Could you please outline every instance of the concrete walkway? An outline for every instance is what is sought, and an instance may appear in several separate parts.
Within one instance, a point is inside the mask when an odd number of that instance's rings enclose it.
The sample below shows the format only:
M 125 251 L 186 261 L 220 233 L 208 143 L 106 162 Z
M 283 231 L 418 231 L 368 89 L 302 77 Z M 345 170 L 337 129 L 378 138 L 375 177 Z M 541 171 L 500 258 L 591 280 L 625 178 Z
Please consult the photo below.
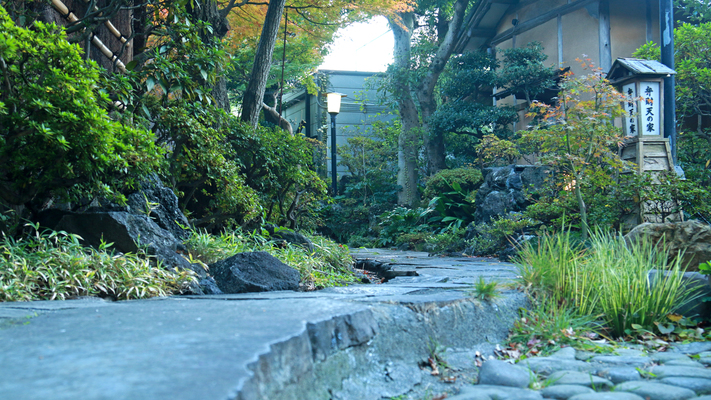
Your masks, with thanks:
M 479 276 L 504 282 L 514 279 L 513 265 L 484 259 L 427 257 L 426 253 L 358 250 L 355 257 L 376 259 L 398 275 L 384 284 L 358 285 L 312 292 L 278 292 L 213 296 L 189 296 L 118 302 L 89 299 L 0 304 L 0 399 L 17 400 L 61 399 L 82 400 L 107 399 L 155 400 L 298 399 L 386 399 L 406 393 L 432 393 L 469 381 L 476 350 L 487 354 L 506 336 L 519 308 L 526 305 L 525 295 L 509 288 L 494 302 L 477 302 L 467 292 Z M 448 383 L 431 376 L 429 369 L 419 367 L 433 351 L 446 353 L 448 362 L 461 373 Z

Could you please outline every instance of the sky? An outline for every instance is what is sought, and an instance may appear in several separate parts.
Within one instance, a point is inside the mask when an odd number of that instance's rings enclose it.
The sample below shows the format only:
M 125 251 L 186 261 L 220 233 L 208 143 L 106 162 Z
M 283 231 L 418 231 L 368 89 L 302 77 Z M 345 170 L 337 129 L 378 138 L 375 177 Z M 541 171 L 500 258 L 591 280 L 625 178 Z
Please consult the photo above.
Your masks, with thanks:
M 330 54 L 326 57 L 319 69 L 375 72 L 384 72 L 393 59 L 393 48 L 394 40 L 392 32 L 385 17 L 376 17 L 368 22 L 353 24 L 338 31 L 339 36 L 332 45 Z

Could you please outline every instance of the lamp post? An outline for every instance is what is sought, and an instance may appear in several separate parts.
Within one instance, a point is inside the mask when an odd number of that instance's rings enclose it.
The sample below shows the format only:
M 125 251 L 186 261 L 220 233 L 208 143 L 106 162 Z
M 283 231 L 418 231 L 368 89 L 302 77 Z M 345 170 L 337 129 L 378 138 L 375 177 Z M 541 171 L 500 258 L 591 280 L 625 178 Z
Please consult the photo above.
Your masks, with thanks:
M 336 117 L 340 111 L 341 99 L 343 95 L 339 93 L 327 93 L 327 104 L 328 112 L 331 117 L 331 152 L 332 186 L 333 197 L 338 194 L 337 177 L 337 153 L 336 130 Z

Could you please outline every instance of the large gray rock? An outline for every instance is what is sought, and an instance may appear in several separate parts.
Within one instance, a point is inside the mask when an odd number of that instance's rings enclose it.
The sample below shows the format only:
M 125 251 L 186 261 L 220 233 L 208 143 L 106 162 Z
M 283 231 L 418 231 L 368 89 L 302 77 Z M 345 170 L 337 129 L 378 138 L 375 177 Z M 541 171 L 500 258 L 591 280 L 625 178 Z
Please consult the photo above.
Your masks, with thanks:
M 511 211 L 523 211 L 529 204 L 525 191 L 541 187 L 547 175 L 546 170 L 540 167 L 511 165 L 505 167 L 487 168 L 483 169 L 484 176 L 484 184 L 477 190 L 475 220 L 476 224 L 489 222 L 493 217 L 504 215 Z
M 191 263 L 178 252 L 182 250 L 181 242 L 168 231 L 160 227 L 145 214 L 133 214 L 123 211 L 93 212 L 80 213 L 53 209 L 40 214 L 39 219 L 42 226 L 58 231 L 63 231 L 81 236 L 84 244 L 98 249 L 102 243 L 111 243 L 110 248 L 122 253 L 136 253 L 143 248 L 148 255 L 154 256 L 163 268 L 170 269 L 189 269 L 195 272 L 198 278 L 202 280 L 209 279 L 206 275 L 206 271 L 199 265 Z M 213 284 L 202 288 L 198 285 L 193 285 L 189 290 L 194 294 L 220 294 L 212 290 Z
M 554 386 L 550 386 L 543 389 L 539 392 L 547 399 L 566 400 L 576 395 L 594 393 L 594 390 L 588 387 L 577 385 L 556 385 Z
M 711 380 L 707 379 L 699 378 L 673 377 L 668 377 L 660 380 L 661 383 L 684 388 L 689 389 L 693 391 L 697 394 L 707 394 L 711 393 Z
M 189 222 L 187 218 L 180 209 L 178 203 L 178 198 L 170 188 L 165 187 L 157 175 L 153 174 L 140 184 L 142 189 L 127 196 L 127 203 L 129 210 L 132 214 L 143 214 L 147 216 L 162 228 L 168 231 L 178 239 L 183 240 L 187 238 L 189 234 Z
M 698 271 L 698 265 L 711 260 L 711 226 L 697 221 L 686 221 L 674 223 L 644 223 L 637 226 L 624 237 L 628 243 L 635 243 L 646 240 L 656 247 L 665 247 L 669 252 L 670 262 L 679 252 L 683 252 L 682 267 L 686 267 L 690 271 Z
M 249 252 L 237 254 L 229 258 L 209 265 L 210 271 L 221 291 L 225 293 L 237 293 L 288 290 L 298 290 L 299 286 L 300 275 L 298 271 L 280 261 L 266 252 Z

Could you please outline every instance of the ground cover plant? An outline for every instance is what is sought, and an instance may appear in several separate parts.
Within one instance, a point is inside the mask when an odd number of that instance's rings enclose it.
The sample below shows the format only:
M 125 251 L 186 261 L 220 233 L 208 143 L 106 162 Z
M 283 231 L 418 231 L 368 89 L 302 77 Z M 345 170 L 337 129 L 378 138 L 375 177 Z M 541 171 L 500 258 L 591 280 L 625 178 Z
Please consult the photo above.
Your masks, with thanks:
M 107 250 L 109 243 L 97 249 L 82 246 L 79 236 L 62 232 L 40 232 L 37 225 L 29 227 L 33 233 L 17 240 L 5 236 L 0 245 L 0 301 L 63 300 L 84 296 L 96 296 L 118 300 L 125 300 L 168 295 L 187 290 L 189 285 L 195 281 L 194 272 L 189 270 L 167 270 L 154 263 L 145 255 L 131 254 L 115 254 Z
M 355 282 L 356 278 L 352 270 L 353 260 L 350 255 L 348 247 L 334 242 L 321 236 L 308 236 L 315 248 L 313 254 L 302 246 L 286 243 L 279 240 L 270 240 L 267 233 L 264 237 L 257 233 L 247 233 L 238 229 L 224 231 L 218 235 L 209 234 L 204 232 L 194 231 L 188 239 L 185 244 L 188 249 L 190 259 L 194 262 L 200 262 L 206 265 L 229 257 L 239 252 L 265 251 L 286 264 L 298 270 L 301 275 L 301 285 L 304 290 L 312 290 L 331 286 L 339 286 Z
M 594 345 L 587 339 L 604 337 L 612 340 L 660 337 L 667 339 L 692 338 L 687 331 L 689 320 L 682 321 L 686 326 L 679 323 L 682 317 L 674 314 L 698 295 L 693 290 L 682 285 L 683 272 L 678 259 L 667 265 L 667 254 L 662 251 L 654 251 L 649 243 L 628 244 L 622 236 L 613 233 L 593 232 L 588 243 L 581 242 L 568 230 L 557 234 L 542 235 L 537 242 L 524 244 L 516 260 L 521 282 L 531 294 L 534 308 L 526 313 L 516 325 L 511 340 L 515 348 L 524 353 L 563 344 L 583 346 Z M 649 274 L 653 268 L 662 273 Z M 554 321 L 559 326 L 548 326 Z

